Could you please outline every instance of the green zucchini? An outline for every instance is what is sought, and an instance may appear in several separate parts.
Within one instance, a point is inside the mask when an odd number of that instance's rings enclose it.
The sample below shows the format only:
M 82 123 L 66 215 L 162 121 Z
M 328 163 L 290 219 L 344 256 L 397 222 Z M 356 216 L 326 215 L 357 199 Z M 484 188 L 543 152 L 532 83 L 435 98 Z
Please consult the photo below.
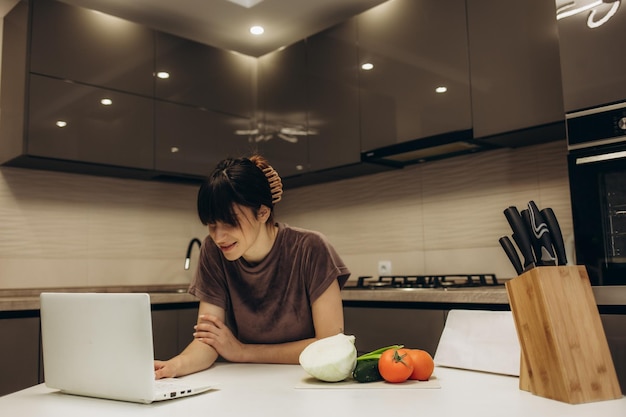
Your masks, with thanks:
M 359 360 L 352 374 L 353 378 L 358 382 L 364 383 L 369 382 L 381 381 L 383 379 L 378 369 L 378 358 L 372 359 Z

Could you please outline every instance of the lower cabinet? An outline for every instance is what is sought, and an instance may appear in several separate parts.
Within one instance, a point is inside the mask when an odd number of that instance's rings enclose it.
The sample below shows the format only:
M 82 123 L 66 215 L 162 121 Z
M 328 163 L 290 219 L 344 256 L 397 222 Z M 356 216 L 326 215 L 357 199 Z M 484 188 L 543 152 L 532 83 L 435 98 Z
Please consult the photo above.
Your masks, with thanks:
M 193 326 L 197 323 L 198 303 L 186 303 L 184 304 L 163 304 L 153 305 L 152 312 L 154 349 L 155 359 L 163 360 L 167 360 L 181 352 L 193 339 Z
M 40 333 L 39 318 L 37 312 L 30 316 L 29 312 L 20 312 L 6 317 L 0 311 L 0 357 L 0 396 L 4 395 L 38 384 L 40 380 Z
M 400 343 L 408 348 L 424 349 L 434 356 L 445 324 L 446 310 L 406 308 L 393 306 L 385 307 L 359 307 L 344 306 L 345 334 L 356 336 L 356 346 L 359 354 L 365 353 L 381 347 Z
M 601 318 L 610 350 L 622 392 L 622 393 L 626 395 L 626 315 L 620 314 L 601 314 Z

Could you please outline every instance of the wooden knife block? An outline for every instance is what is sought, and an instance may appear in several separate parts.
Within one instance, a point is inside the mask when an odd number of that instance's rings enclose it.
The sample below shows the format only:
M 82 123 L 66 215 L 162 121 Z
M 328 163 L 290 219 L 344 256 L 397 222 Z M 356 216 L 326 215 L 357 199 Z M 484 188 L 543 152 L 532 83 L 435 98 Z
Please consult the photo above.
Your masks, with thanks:
M 572 404 L 584 403 L 621 398 L 621 391 L 593 292 L 584 266 L 546 266 L 534 268 L 505 283 L 521 348 L 520 389 L 529 391 L 536 395 Z

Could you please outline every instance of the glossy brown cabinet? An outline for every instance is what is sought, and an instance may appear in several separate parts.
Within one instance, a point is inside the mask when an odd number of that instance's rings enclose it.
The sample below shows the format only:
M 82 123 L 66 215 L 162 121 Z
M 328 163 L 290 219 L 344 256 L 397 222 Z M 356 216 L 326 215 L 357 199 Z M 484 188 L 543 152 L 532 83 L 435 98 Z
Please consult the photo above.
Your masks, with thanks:
M 9 311 L 0 317 L 0 362 L 0 396 L 4 395 L 35 385 L 39 382 L 40 354 L 39 345 L 39 317 L 35 316 L 31 317 L 26 314 L 15 314 L 14 318 Z
M 622 314 L 601 314 L 601 318 L 604 330 L 607 340 L 618 379 L 621 387 L 622 393 L 626 395 L 626 316 Z
M 37 74 L 43 74 L 57 78 L 70 80 L 95 86 L 149 96 L 153 95 L 154 49 L 154 31 L 144 26 L 95 11 L 51 0 L 32 0 L 30 71 Z
M 143 169 L 152 169 L 154 163 L 153 136 L 153 102 L 149 98 L 65 81 L 37 75 L 30 75 L 29 92 L 29 109 L 27 145 L 27 153 L 32 156 Z
M 359 65 L 370 64 L 372 69 L 359 68 L 361 146 L 364 151 L 413 140 L 472 128 L 472 121 L 465 4 L 465 0 L 427 1 L 403 0 L 390 0 L 357 16 L 358 34 Z
M 248 135 L 236 133 L 250 129 L 250 119 L 163 101 L 155 101 L 155 169 L 161 173 L 166 173 L 188 175 L 194 177 L 203 177 L 209 174 L 216 164 L 221 160 L 227 157 L 236 157 L 249 154 L 251 150 Z
M 467 0 L 467 18 L 471 84 L 471 96 L 474 137 L 506 146 L 520 146 L 565 138 L 563 98 L 559 57 L 559 43 L 555 13 L 555 3 L 543 0 L 531 0 L 520 2 L 505 2 L 497 0 Z
M 188 40 L 157 31 L 156 35 L 155 70 L 155 97 L 159 99 L 250 118 L 254 113 L 254 99 L 253 95 L 255 58 Z
M 409 307 L 404 308 L 395 306 L 389 308 L 374 306 L 357 306 L 345 305 L 344 309 L 345 333 L 356 336 L 356 345 L 360 355 L 392 344 L 401 344 L 409 348 L 424 349 L 434 357 L 445 323 L 447 310 L 413 308 Z M 401 316 L 402 320 L 398 320 Z
M 356 21 L 352 19 L 344 23 L 328 29 L 306 39 L 307 63 L 306 67 L 307 111 L 309 166 L 311 171 L 319 171 L 360 162 L 359 100 L 358 81 L 358 56 L 356 44 L 357 28 Z
M 152 306 L 152 318 L 154 354 L 156 360 L 167 360 L 180 353 L 193 339 L 193 326 L 196 324 L 198 315 L 198 303 L 190 303 L 182 305 L 171 305 L 165 304 Z
M 571 112 L 626 100 L 626 58 L 623 52 L 626 48 L 626 6 L 618 1 L 610 2 L 599 2 L 591 9 L 585 9 L 558 20 L 561 67 L 565 112 Z M 557 0 L 557 6 L 566 6 L 569 2 Z M 564 9 L 571 12 L 576 9 L 575 5 Z
M 308 110 L 306 68 L 307 60 L 306 42 L 304 40 L 258 58 L 258 115 L 258 133 L 250 136 L 257 150 L 263 154 L 277 171 L 284 177 L 301 174 L 309 171 L 308 150 L 308 127 L 307 118 Z

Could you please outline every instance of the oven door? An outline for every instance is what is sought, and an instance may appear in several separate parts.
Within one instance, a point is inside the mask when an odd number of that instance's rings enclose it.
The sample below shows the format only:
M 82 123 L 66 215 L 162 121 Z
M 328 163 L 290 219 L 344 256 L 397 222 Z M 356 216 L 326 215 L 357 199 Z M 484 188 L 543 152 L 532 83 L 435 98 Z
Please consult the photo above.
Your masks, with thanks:
M 586 264 L 593 285 L 626 285 L 626 144 L 625 146 L 606 150 L 601 154 L 594 152 L 572 152 L 569 156 L 570 184 L 577 264 Z
M 626 103 L 602 109 L 595 109 L 568 116 L 568 140 L 569 152 L 568 156 L 570 187 L 577 263 L 586 265 L 593 285 L 626 285 Z

